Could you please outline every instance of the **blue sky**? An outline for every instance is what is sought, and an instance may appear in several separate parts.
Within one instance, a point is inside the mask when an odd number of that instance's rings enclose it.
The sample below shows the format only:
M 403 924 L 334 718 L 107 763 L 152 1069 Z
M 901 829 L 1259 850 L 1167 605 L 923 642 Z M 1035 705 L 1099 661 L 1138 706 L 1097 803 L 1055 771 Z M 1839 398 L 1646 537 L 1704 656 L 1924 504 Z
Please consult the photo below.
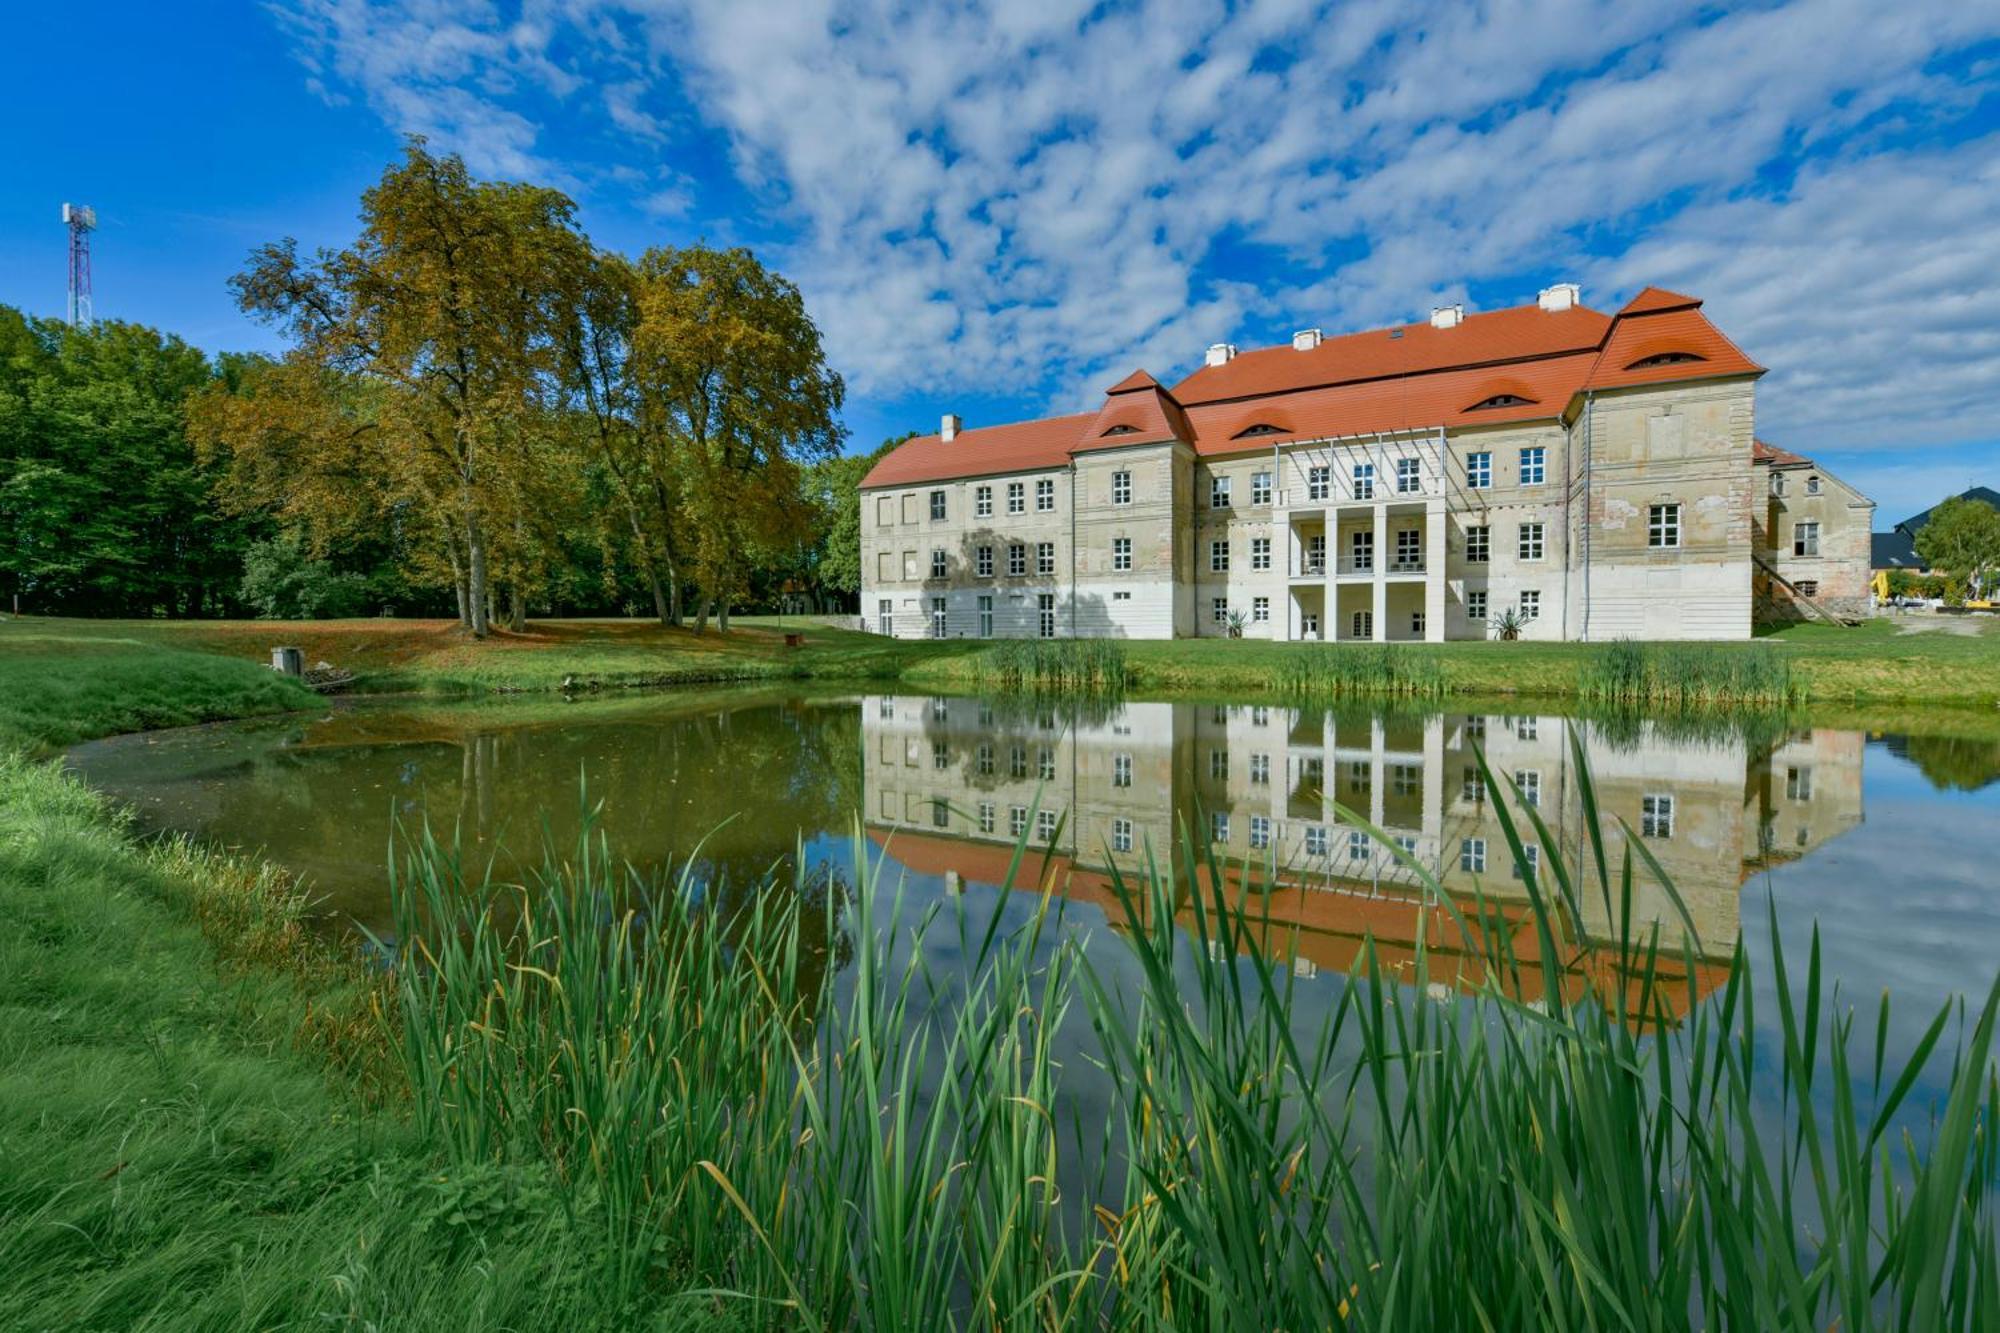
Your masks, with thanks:
M 562 185 L 598 242 L 628 250 L 698 239 L 750 245 L 801 284 L 851 390 L 848 420 L 857 447 L 956 410 L 974 425 L 1085 406 L 1135 364 L 1177 379 L 1212 341 L 1270 344 L 1307 325 L 1338 331 L 1421 317 L 1444 299 L 1494 309 L 1566 279 L 1607 310 L 1649 282 L 1705 296 L 1710 314 L 1772 372 L 1759 389 L 1759 434 L 1819 459 L 1879 499 L 1881 528 L 1972 482 L 2000 481 L 2000 8 L 1956 2 L 1707 4 L 1548 3 L 953 3 L 274 0 L 265 5 L 107 3 L 13 14 L 0 75 L 15 126 L 0 214 L 0 300 L 51 315 L 63 308 L 63 200 L 96 205 L 97 312 L 158 325 L 210 349 L 272 347 L 271 335 L 234 311 L 224 284 L 253 244 L 291 234 L 308 246 L 348 240 L 357 196 L 413 131 L 463 153 L 477 172 Z

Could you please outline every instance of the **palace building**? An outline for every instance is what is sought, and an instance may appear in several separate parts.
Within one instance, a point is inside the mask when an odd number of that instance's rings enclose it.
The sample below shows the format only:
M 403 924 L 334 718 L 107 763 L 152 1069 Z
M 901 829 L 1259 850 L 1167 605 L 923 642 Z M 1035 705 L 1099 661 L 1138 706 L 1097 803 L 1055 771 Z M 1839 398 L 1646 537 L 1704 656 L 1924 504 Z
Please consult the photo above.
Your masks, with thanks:
M 955 416 L 886 455 L 861 483 L 862 613 L 868 628 L 902 637 L 1248 637 L 1300 640 L 1439 640 L 1489 637 L 1506 629 L 1528 639 L 1748 638 L 1770 468 L 1754 456 L 1756 364 L 1702 314 L 1700 299 L 1649 287 L 1612 315 L 1583 306 L 1577 285 L 1557 284 L 1530 305 L 1473 315 L 1440 307 L 1427 322 L 1335 337 L 1301 330 L 1288 345 L 1239 353 L 1230 343 L 1209 347 L 1203 365 L 1170 389 L 1139 369 L 1111 387 L 1096 412 L 969 430 Z

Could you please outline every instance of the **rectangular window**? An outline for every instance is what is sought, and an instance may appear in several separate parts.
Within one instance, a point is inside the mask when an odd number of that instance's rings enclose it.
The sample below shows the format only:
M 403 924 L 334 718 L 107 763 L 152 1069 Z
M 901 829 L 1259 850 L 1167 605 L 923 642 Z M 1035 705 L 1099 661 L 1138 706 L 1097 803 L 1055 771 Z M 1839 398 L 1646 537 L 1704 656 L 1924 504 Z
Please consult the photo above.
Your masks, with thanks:
M 1308 499 L 1322 501 L 1329 499 L 1331 486 L 1330 479 L 1331 467 L 1322 465 L 1315 465 L 1308 468 Z
M 903 552 L 903 577 L 905 581 L 915 581 L 918 577 L 917 553 L 913 550 Z
M 1270 777 L 1270 761 L 1268 753 L 1255 753 L 1250 756 L 1249 780 L 1253 784 L 1268 785 Z
M 1366 795 L 1372 791 L 1372 766 L 1368 760 L 1349 761 L 1345 766 L 1346 778 L 1346 788 L 1350 795 Z
M 1794 536 L 1793 547 L 1795 556 L 1804 557 L 1815 557 L 1819 555 L 1819 536 L 1820 524 L 1816 521 L 1802 521 L 1794 524 Z
M 1229 770 L 1229 757 L 1226 749 L 1216 748 L 1209 751 L 1209 765 L 1211 781 L 1226 781 Z
M 1807 598 L 1815 598 L 1818 594 L 1818 585 L 1816 580 L 1798 580 L 1795 584 L 1795 588 L 1800 596 Z
M 1476 804 L 1483 804 L 1485 800 L 1486 790 L 1484 781 L 1476 765 L 1465 765 L 1462 771 L 1461 801 Z
M 1538 619 L 1540 607 L 1540 595 L 1538 590 L 1524 590 L 1519 595 L 1519 614 L 1521 619 L 1531 621 Z
M 1044 746 L 1038 750 L 1038 775 L 1041 780 L 1046 781 L 1054 780 L 1056 773 L 1055 753 L 1052 748 Z
M 947 493 L 943 490 L 932 490 L 929 495 L 929 511 L 931 521 L 936 522 L 945 521 L 947 514 Z
M 1225 843 L 1229 840 L 1230 832 L 1230 816 L 1225 812 L 1213 812 L 1211 816 L 1211 841 L 1215 843 Z
M 1367 640 L 1372 639 L 1373 622 L 1372 611 L 1364 610 L 1358 610 L 1353 613 L 1351 622 L 1352 632 L 1351 637 L 1358 640 Z
M 1314 534 L 1307 538 L 1304 556 L 1304 574 L 1323 574 L 1325 570 L 1326 548 L 1326 539 L 1324 534 Z
M 1129 571 L 1133 568 L 1132 555 L 1132 540 L 1128 537 L 1117 537 L 1112 540 L 1112 567 L 1114 571 Z
M 1270 710 L 1267 705 L 1252 706 L 1251 713 L 1251 724 L 1256 727 L 1267 727 L 1270 720 Z
M 1525 486 L 1545 484 L 1546 449 L 1543 445 L 1520 449 L 1520 483 Z
M 935 639 L 947 638 L 946 598 L 941 597 L 932 598 L 931 623 L 931 637 Z
M 1544 557 L 1545 541 L 1543 522 L 1528 522 L 1520 524 L 1518 533 L 1517 552 L 1519 559 L 1526 561 L 1540 560 Z
M 1055 508 L 1055 481 L 1049 478 L 1043 478 L 1036 481 L 1036 508 L 1038 512 L 1052 512 Z
M 1528 807 L 1539 808 L 1541 793 L 1541 775 L 1539 770 L 1518 770 L 1515 775 L 1515 783 L 1519 790 L 1522 803 Z
M 977 577 L 991 577 L 994 572 L 993 548 L 989 545 L 984 545 L 977 548 L 975 554 L 975 565 Z
M 895 517 L 893 498 L 886 496 L 878 496 L 876 521 L 877 527 L 884 527 L 893 526 Z
M 1641 837 L 1652 839 L 1671 839 L 1674 832 L 1674 796 L 1650 794 L 1642 796 L 1641 811 Z
M 1027 829 L 1028 812 L 1026 807 L 1016 805 L 1010 807 L 1010 835 L 1018 839 Z
M 1352 468 L 1353 498 L 1358 501 L 1372 500 L 1374 491 L 1374 481 L 1375 471 L 1373 463 L 1357 463 Z
M 946 551 L 941 548 L 933 549 L 931 560 L 931 578 L 940 579 L 947 577 L 948 567 L 948 559 Z
M 981 485 L 976 488 L 975 495 L 975 516 L 981 518 L 990 518 L 993 513 L 993 488 L 989 485 Z
M 1130 819 L 1119 817 L 1112 820 L 1112 849 L 1116 852 L 1131 852 L 1133 847 L 1133 824 Z
M 1465 554 L 1468 563 L 1481 564 L 1490 562 L 1490 526 L 1478 525 L 1466 528 L 1466 541 Z
M 893 616 L 893 599 L 878 599 L 878 632 L 883 635 L 893 635 L 894 631 Z
M 1315 825 L 1306 827 L 1304 838 L 1304 847 L 1308 856 L 1324 857 L 1328 850 L 1328 835 L 1325 827 Z
M 1271 838 L 1271 821 L 1266 815 L 1252 815 L 1249 822 L 1249 844 L 1254 849 L 1263 849 L 1269 846 Z
M 950 753 L 948 744 L 940 740 L 933 742 L 932 750 L 933 768 L 941 771 L 950 768 Z
M 994 771 L 994 763 L 993 748 L 991 744 L 983 742 L 976 748 L 975 757 L 975 767 L 978 774 L 984 776 L 990 776 Z
M 1270 505 L 1272 497 L 1272 474 L 1267 471 L 1253 473 L 1251 485 L 1251 505 L 1256 506 Z
M 1056 635 L 1056 621 L 1055 598 L 1053 594 L 1044 593 L 1038 596 L 1038 628 L 1040 638 L 1053 639 Z
M 1220 573 L 1228 572 L 1230 568 L 1230 543 L 1225 539 L 1210 541 L 1210 564 L 1211 572 Z
M 1424 635 L 1427 622 L 1425 612 L 1421 611 L 1412 612 L 1411 621 L 1411 631 L 1413 635 L 1420 638 Z
M 1225 509 L 1231 507 L 1231 478 L 1227 476 L 1213 476 L 1211 482 L 1210 508 Z
M 1461 840 L 1460 857 L 1460 869 L 1467 872 L 1482 873 L 1486 870 L 1486 841 L 1482 838 L 1465 838 Z
M 1132 477 L 1130 472 L 1122 470 L 1113 473 L 1111 484 L 1111 504 L 1120 506 L 1129 505 L 1132 501 Z
M 1056 565 L 1054 542 L 1042 542 L 1037 544 L 1036 551 L 1036 566 L 1038 575 L 1049 575 L 1054 573 Z
M 1128 788 L 1132 787 L 1133 771 L 1133 757 L 1128 753 L 1120 753 L 1113 756 L 1113 786 L 1119 788 Z
M 914 524 L 916 520 L 915 509 L 915 497 L 914 492 L 900 496 L 901 522 L 906 525 Z
M 884 582 L 894 581 L 895 575 L 892 552 L 882 551 L 877 553 L 877 582 Z
M 1218 625 L 1226 625 L 1229 618 L 1229 609 L 1227 597 L 1212 598 L 1212 622 Z
M 1416 458 L 1398 458 L 1396 462 L 1396 491 L 1400 494 L 1416 494 L 1421 488 L 1421 478 L 1420 461 Z
M 994 625 L 994 600 L 990 594 L 978 596 L 979 636 L 984 639 L 993 637 Z
M 1268 623 L 1270 619 L 1270 598 L 1266 596 L 1255 596 L 1253 600 L 1252 621 L 1256 623 Z
M 1370 851 L 1370 838 L 1365 832 L 1357 830 L 1349 832 L 1347 842 L 1347 856 L 1349 861 L 1365 861 L 1369 859 Z
M 1009 482 L 1007 488 L 1007 512 L 1011 515 L 1017 515 L 1025 513 L 1025 483 L 1019 482 Z
M 1027 570 L 1025 545 L 1016 543 L 1009 546 L 1008 551 L 1008 574 L 1015 577 L 1024 576 Z
M 1272 561 L 1271 552 L 1271 539 L 1267 537 L 1253 537 L 1251 541 L 1251 566 L 1253 570 L 1270 570 Z
M 1676 503 L 1650 505 L 1648 513 L 1648 546 L 1652 548 L 1673 548 L 1681 546 L 1681 505 Z
M 1811 767 L 1789 766 L 1787 770 L 1786 787 L 1787 799 L 1795 802 L 1808 801 L 1812 798 L 1812 772 Z
M 979 830 L 985 834 L 993 834 L 996 829 L 996 808 L 993 802 L 987 801 L 981 801 L 978 806 L 979 816 Z
M 949 824 L 949 804 L 944 798 L 934 798 L 931 803 L 932 811 L 932 824 L 938 828 L 947 828 Z
M 1422 533 L 1416 529 L 1399 529 L 1395 535 L 1396 539 L 1393 568 L 1402 571 L 1419 571 L 1423 568 L 1422 549 Z
M 1465 595 L 1465 606 L 1467 618 L 1477 622 L 1484 622 L 1487 617 L 1487 591 L 1483 590 L 1469 590 Z
M 1820 493 L 1821 487 L 1821 479 L 1816 475 L 1809 475 L 1805 484 L 1805 494 L 1810 495 L 1816 495 Z
M 1526 844 L 1523 848 L 1523 857 L 1515 860 L 1514 877 L 1518 880 L 1534 882 L 1538 875 L 1540 847 Z
M 1389 765 L 1392 792 L 1399 797 L 1407 797 L 1419 794 L 1421 789 L 1422 769 L 1420 765 L 1401 763 Z
M 1369 531 L 1358 531 L 1350 533 L 1351 566 L 1352 572 L 1372 572 L 1374 552 L 1373 533 Z
M 1534 716 L 1522 716 L 1515 719 L 1514 728 L 1517 739 L 1525 741 L 1535 741 L 1538 737 L 1538 718 Z
M 1466 457 L 1467 486 L 1472 489 L 1485 489 L 1491 487 L 1492 457 L 1490 451 L 1470 452 Z
M 1769 492 L 1772 497 L 1782 498 L 1786 493 L 1786 487 L 1784 474 L 1774 473 L 1770 475 Z
M 1026 779 L 1028 772 L 1026 746 L 1017 744 L 1010 747 L 1010 778 L 1017 780 Z

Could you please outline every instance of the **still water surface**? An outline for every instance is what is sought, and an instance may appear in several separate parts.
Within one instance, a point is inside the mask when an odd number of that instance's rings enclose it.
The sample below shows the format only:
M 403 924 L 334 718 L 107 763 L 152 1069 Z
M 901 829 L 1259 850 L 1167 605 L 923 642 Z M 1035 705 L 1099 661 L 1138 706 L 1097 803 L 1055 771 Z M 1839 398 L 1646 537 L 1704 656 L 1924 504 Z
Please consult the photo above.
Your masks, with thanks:
M 1017 832 L 1055 848 L 1045 865 L 1065 903 L 1065 929 L 1089 935 L 1094 958 L 1115 950 L 1123 912 L 1107 887 L 1107 861 L 1168 856 L 1186 826 L 1228 858 L 1274 862 L 1287 887 L 1271 901 L 1280 949 L 1306 988 L 1337 985 L 1367 936 L 1392 961 L 1437 921 L 1388 851 L 1337 818 L 1334 803 L 1365 813 L 1453 891 L 1519 905 L 1523 881 L 1475 775 L 1475 745 L 1535 803 L 1557 844 L 1536 855 L 1573 854 L 1582 824 L 1570 730 L 1578 733 L 1607 818 L 1621 819 L 1673 878 L 1695 931 L 1697 993 L 1715 988 L 1739 939 L 1757 963 L 1769 950 L 1773 914 L 1795 959 L 1819 929 L 1828 976 L 1859 1005 L 1893 991 L 1895 1040 L 1906 1048 L 1947 998 L 1984 995 L 2000 962 L 2000 777 L 1986 748 L 1805 726 L 1787 731 L 1610 726 L 1545 714 L 1340 712 L 1177 702 L 1135 702 L 1090 712 L 1012 707 L 966 698 L 761 693 L 472 708 L 356 704 L 314 720 L 259 721 L 119 738 L 78 747 L 70 759 L 89 780 L 132 804 L 142 828 L 181 831 L 265 854 L 307 877 L 331 921 L 385 927 L 388 842 L 393 823 L 457 832 L 472 864 L 492 859 L 503 876 L 574 838 L 587 792 L 617 853 L 643 868 L 677 864 L 699 846 L 702 873 L 742 884 L 792 857 L 845 869 L 863 852 L 918 905 L 951 894 L 1026 918 L 1034 895 L 1001 889 Z M 1640 909 L 1677 947 L 1686 926 L 1655 885 L 1642 885 Z

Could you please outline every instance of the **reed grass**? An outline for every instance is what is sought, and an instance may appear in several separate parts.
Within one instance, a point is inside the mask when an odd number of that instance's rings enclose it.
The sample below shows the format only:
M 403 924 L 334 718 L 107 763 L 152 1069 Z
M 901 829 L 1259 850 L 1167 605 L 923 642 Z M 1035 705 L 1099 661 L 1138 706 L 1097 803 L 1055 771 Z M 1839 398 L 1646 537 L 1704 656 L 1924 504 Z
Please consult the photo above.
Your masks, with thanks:
M 1124 645 L 1109 639 L 1028 639 L 1003 641 L 969 659 L 967 671 L 978 688 L 1013 692 L 1121 696 L 1129 679 Z
M 1683 710 L 1803 704 L 1808 692 L 1804 681 L 1795 676 L 1787 658 L 1769 647 L 1618 640 L 1585 657 L 1580 666 L 1577 693 L 1586 702 L 1625 706 L 1664 706 Z
M 1043 889 L 1024 921 L 961 899 L 918 908 L 863 850 L 837 892 L 799 868 L 739 898 L 690 869 L 644 879 L 587 834 L 524 889 L 471 882 L 450 849 L 419 840 L 396 881 L 398 1033 L 421 1119 L 465 1170 L 498 1162 L 545 1166 L 573 1214 L 603 1226 L 621 1256 L 604 1280 L 675 1310 L 794 1328 L 1536 1328 L 1983 1329 L 2000 1305 L 1993 1032 L 2000 992 L 1939 1011 L 1907 1059 L 1888 1049 L 1890 999 L 1856 1010 L 1823 981 L 1817 935 L 1800 970 L 1771 933 L 1776 1032 L 1756 1009 L 1751 963 L 1738 947 L 1719 994 L 1696 994 L 1692 952 L 1675 960 L 1631 912 L 1645 880 L 1672 886 L 1639 840 L 1604 828 L 1575 738 L 1588 840 L 1574 858 L 1525 875 L 1537 947 L 1527 959 L 1408 861 L 1467 940 L 1478 982 L 1419 952 L 1410 972 L 1390 975 L 1367 948 L 1316 1024 L 1301 1022 L 1297 980 L 1260 909 L 1263 871 L 1221 865 L 1185 831 L 1174 871 L 1148 856 L 1114 869 L 1111 887 L 1132 927 L 1117 967 L 1067 931 L 1047 860 L 1018 846 L 1009 881 Z M 1513 856 L 1560 843 L 1481 763 Z M 1104 1070 L 1109 1105 L 1088 1112 L 1067 1090 L 1085 1062 Z M 846 973 L 807 965 L 836 936 L 853 951 Z M 1583 927 L 1590 900 L 1622 927 L 1595 942 Z M 1474 992 L 1442 1004 L 1431 982 Z
M 1436 654 L 1389 644 L 1289 647 L 1275 665 L 1278 688 L 1295 699 L 1306 700 L 1343 697 L 1442 698 L 1451 688 L 1449 676 Z

